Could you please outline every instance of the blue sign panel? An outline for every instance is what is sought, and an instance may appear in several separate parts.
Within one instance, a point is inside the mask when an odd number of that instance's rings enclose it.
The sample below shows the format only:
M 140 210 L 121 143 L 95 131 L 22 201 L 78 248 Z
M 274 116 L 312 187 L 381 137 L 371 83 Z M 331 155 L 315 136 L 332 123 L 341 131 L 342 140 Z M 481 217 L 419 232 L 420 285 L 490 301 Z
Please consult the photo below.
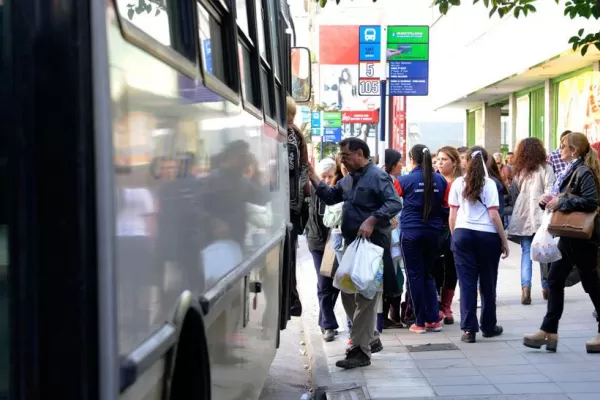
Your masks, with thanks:
M 324 139 L 323 137 L 324 142 L 330 142 L 337 143 L 341 141 L 342 135 L 342 129 L 341 127 L 339 128 L 324 128 Z
M 206 71 L 212 74 L 212 58 L 211 43 L 211 39 L 207 39 L 203 41 L 203 45 L 205 65 Z
M 359 44 L 359 61 L 380 61 L 381 55 L 380 44 Z
M 428 79 L 428 61 L 389 61 L 389 79 Z
M 371 25 L 367 26 L 359 26 L 359 43 L 366 43 L 377 44 L 381 43 L 381 30 L 380 26 L 376 25 Z
M 428 79 L 390 79 L 389 84 L 389 96 L 428 96 Z
M 320 128 L 321 126 L 320 112 L 312 112 L 311 115 L 311 127 L 314 128 Z

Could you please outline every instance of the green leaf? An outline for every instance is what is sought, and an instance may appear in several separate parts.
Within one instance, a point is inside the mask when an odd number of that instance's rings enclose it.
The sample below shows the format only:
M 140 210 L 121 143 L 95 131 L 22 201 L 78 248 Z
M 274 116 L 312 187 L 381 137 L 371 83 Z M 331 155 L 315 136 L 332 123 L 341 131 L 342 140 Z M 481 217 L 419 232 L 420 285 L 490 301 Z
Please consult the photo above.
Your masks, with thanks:
M 580 37 L 578 36 L 572 36 L 568 41 L 568 43 L 578 43 L 580 41 Z
M 491 18 L 498 9 L 498 6 L 493 6 L 491 10 L 489 12 L 489 17 Z
M 515 18 L 518 19 L 521 11 L 520 8 L 515 8 L 514 12 L 513 13 Z
M 449 0 L 449 3 L 453 6 L 460 6 L 461 3 L 460 0 Z
M 594 43 L 595 47 L 600 51 L 600 41 L 599 43 L 598 41 Z
M 584 45 L 581 49 L 581 55 L 583 56 L 587 53 L 589 46 L 589 44 Z
M 580 37 L 582 36 L 584 32 L 584 28 L 580 29 L 578 32 L 578 36 Z
M 160 13 L 161 12 L 159 8 L 157 8 L 155 14 L 155 16 L 158 16 Z
M 483 0 L 483 3 L 486 8 L 490 7 L 489 6 L 489 0 Z
M 473 4 L 477 4 L 480 0 L 473 0 Z
M 128 17 L 131 21 L 132 20 L 135 13 L 135 12 L 133 8 L 129 8 L 129 10 L 127 12 Z
M 440 3 L 439 8 L 440 13 L 444 15 L 446 15 L 448 11 L 448 3 L 444 2 L 442 3 Z

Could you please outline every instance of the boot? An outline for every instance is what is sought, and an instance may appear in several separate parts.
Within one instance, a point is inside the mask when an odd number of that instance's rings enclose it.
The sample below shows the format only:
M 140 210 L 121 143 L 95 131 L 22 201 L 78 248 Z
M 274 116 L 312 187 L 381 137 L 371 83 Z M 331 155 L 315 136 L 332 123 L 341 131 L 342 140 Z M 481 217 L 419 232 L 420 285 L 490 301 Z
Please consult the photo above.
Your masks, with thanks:
M 531 303 L 531 288 L 527 287 L 522 287 L 522 291 L 521 304 L 524 305 L 530 305 Z
M 442 292 L 442 310 L 444 314 L 444 324 L 450 325 L 454 323 L 453 313 L 451 308 L 453 299 L 455 292 L 454 290 L 444 289 Z
M 383 329 L 387 329 L 402 328 L 403 326 L 401 322 L 397 322 L 393 320 L 389 317 L 391 306 L 392 305 L 390 300 L 388 297 L 384 297 L 383 302 Z
M 548 289 L 543 289 L 542 292 L 543 299 L 547 301 L 548 299 L 549 292 Z
M 600 334 L 598 334 L 595 338 L 590 341 L 587 341 L 585 346 L 586 348 L 587 353 L 600 353 Z
M 390 320 L 396 323 L 402 323 L 401 318 L 401 302 L 402 298 L 401 295 L 398 295 L 393 297 L 390 302 L 390 306 L 389 317 Z
M 539 329 L 536 333 L 528 335 L 524 335 L 523 342 L 523 346 L 536 349 L 541 349 L 543 345 L 546 347 L 546 351 L 552 352 L 556 352 L 558 341 L 558 335 L 549 333 Z M 597 337 L 597 341 L 600 345 L 600 341 Z

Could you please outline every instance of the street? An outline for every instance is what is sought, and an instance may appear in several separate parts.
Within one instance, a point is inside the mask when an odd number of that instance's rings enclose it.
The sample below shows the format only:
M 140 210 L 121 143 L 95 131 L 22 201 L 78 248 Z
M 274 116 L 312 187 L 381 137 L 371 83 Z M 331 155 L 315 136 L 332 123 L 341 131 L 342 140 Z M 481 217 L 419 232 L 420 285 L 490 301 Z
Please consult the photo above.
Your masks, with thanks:
M 440 397 L 455 399 L 557 399 L 586 400 L 597 399 L 600 392 L 600 355 L 585 353 L 584 343 L 595 335 L 598 325 L 592 316 L 593 306 L 580 284 L 566 290 L 565 312 L 561 321 L 558 351 L 554 354 L 522 347 L 522 334 L 537 331 L 547 306 L 541 295 L 539 269 L 534 267 L 532 306 L 520 305 L 520 247 L 511 242 L 511 255 L 501 262 L 498 286 L 498 323 L 504 327 L 504 335 L 486 340 L 478 335 L 475 345 L 460 342 L 459 311 L 458 297 L 453 304 L 457 324 L 445 326 L 443 332 L 417 335 L 406 330 L 385 330 L 382 339 L 384 350 L 374 355 L 370 367 L 344 371 L 335 367 L 335 361 L 343 357 L 347 336 L 342 323 L 339 337 L 333 342 L 323 343 L 317 324 L 316 277 L 312 260 L 302 239 L 298 260 L 298 283 L 303 305 L 302 321 L 292 321 L 291 329 L 285 331 L 282 344 L 265 388 L 271 395 L 261 399 L 300 399 L 306 390 L 298 386 L 310 381 L 317 398 L 338 399 L 426 399 Z M 335 312 L 339 321 L 344 321 L 344 314 L 339 301 Z M 301 352 L 305 346 L 308 357 L 303 356 Z M 303 336 L 306 346 L 300 345 Z M 304 369 L 307 362 L 311 369 Z

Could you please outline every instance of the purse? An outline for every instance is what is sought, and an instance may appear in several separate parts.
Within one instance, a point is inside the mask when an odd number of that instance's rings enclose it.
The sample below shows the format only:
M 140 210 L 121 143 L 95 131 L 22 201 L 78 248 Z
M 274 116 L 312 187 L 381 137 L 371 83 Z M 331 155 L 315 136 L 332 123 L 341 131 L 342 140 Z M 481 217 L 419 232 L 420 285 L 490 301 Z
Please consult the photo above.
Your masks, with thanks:
M 592 212 L 587 212 L 573 211 L 569 212 L 557 211 L 553 211 L 548 230 L 554 236 L 578 239 L 590 239 L 594 230 L 595 224 L 595 220 L 598 211 L 596 210 Z M 570 196 L 571 184 L 577 171 L 574 171 L 567 186 L 567 191 L 560 197 L 566 197 Z

